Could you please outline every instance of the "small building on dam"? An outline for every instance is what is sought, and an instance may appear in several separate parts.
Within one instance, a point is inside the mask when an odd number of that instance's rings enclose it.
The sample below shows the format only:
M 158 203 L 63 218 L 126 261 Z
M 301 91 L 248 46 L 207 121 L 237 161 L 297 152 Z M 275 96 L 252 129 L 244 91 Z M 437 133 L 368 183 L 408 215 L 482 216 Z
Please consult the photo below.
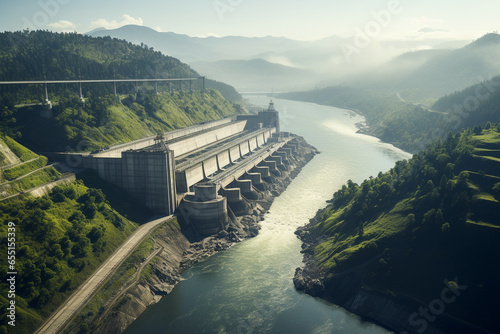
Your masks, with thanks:
M 200 235 L 208 235 L 216 233 L 227 228 L 230 217 L 243 206 L 245 200 L 255 200 L 265 181 L 285 171 L 288 159 L 295 151 L 296 147 L 290 134 L 280 132 L 279 115 L 271 101 L 269 108 L 254 115 L 243 115 L 200 124 L 124 144 L 114 146 L 102 151 L 79 155 L 84 168 L 95 170 L 101 178 L 123 189 L 152 210 L 161 214 L 168 215 L 179 212 L 187 223 L 193 226 Z

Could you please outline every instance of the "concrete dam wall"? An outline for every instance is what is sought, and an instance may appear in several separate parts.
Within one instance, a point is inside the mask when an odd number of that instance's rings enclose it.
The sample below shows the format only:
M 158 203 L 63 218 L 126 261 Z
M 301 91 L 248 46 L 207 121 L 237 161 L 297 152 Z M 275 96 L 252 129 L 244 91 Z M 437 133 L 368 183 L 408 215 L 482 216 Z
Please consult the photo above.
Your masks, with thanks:
M 293 138 L 279 133 L 279 114 L 271 103 L 269 110 L 264 110 L 255 115 L 244 115 L 201 124 L 124 144 L 115 146 L 100 152 L 93 152 L 80 155 L 84 168 L 95 170 L 101 178 L 120 187 L 151 209 L 161 214 L 169 215 L 175 213 L 181 203 L 183 216 L 189 217 L 201 235 L 208 235 L 225 229 L 228 217 L 227 198 L 221 194 L 229 194 L 231 202 L 237 201 L 246 194 L 255 193 L 256 186 L 260 185 L 274 173 L 287 169 L 285 165 L 294 148 L 288 144 Z M 235 187 L 227 189 L 228 185 L 236 183 Z

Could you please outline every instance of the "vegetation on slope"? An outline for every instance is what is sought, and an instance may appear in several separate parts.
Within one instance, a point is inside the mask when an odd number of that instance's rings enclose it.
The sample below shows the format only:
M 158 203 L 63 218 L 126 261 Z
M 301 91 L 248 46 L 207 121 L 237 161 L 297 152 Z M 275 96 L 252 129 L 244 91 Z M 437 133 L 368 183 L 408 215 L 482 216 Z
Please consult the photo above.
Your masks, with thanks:
M 100 96 L 88 96 L 86 103 L 82 104 L 77 95 L 70 92 L 60 96 L 58 103 L 53 108 L 53 116 L 47 119 L 40 117 L 38 112 L 33 111 L 33 107 L 5 108 L 0 117 L 1 130 L 12 136 L 27 146 L 35 150 L 44 152 L 53 151 L 82 151 L 130 141 L 142 138 L 146 136 L 188 126 L 210 120 L 220 119 L 244 111 L 239 105 L 225 100 L 218 91 L 212 90 L 202 91 L 166 93 L 156 94 L 152 91 L 145 88 L 140 90 L 135 94 L 120 96 L 119 104 L 112 95 Z
M 500 55 L 500 35 L 497 33 L 489 33 L 462 48 L 436 54 L 410 74 L 402 77 L 398 81 L 394 83 L 394 89 L 398 91 L 402 91 L 405 97 L 421 101 L 431 98 L 437 99 L 441 96 L 458 90 L 459 91 L 478 82 L 478 78 L 490 78 L 491 75 L 496 75 L 500 74 L 500 64 L 497 60 Z
M 443 280 L 467 287 L 453 304 L 446 305 L 446 314 L 481 328 L 495 332 L 500 328 L 497 301 L 500 296 L 497 287 L 500 274 L 497 264 L 500 260 L 498 244 L 500 236 L 500 224 L 498 220 L 500 209 L 500 124 L 494 127 L 478 128 L 455 135 L 449 135 L 445 141 L 436 143 L 413 157 L 410 161 L 399 161 L 393 169 L 357 185 L 351 181 L 335 194 L 331 204 L 318 214 L 319 222 L 311 228 L 321 236 L 321 241 L 313 250 L 313 262 L 325 272 L 325 287 L 328 297 L 341 303 L 350 297 L 347 286 L 378 291 L 426 304 L 439 297 L 443 287 Z
M 44 156 L 40 156 L 25 147 L 21 145 L 11 138 L 0 133 L 0 151 L 1 165 L 0 194 L 0 198 L 4 198 L 11 195 L 34 188 L 55 180 L 62 176 L 61 174 L 51 166 L 46 166 L 48 159 Z
M 7 153 L 6 151 L 11 151 L 9 152 L 16 156 L 15 160 L 24 162 L 38 157 L 38 155 L 25 147 L 21 145 L 11 138 L 0 133 L 0 144 L 2 147 L 2 152 Z M 2 153 L 1 156 L 1 160 L 2 162 L 0 166 L 4 167 L 5 166 L 15 163 L 15 161 L 11 161 Z
M 122 207 L 129 206 L 127 213 L 134 218 L 146 214 L 139 208 L 117 191 L 107 189 L 108 197 L 101 190 L 87 187 L 86 184 L 93 184 L 92 178 L 85 182 L 81 180 L 69 185 L 55 187 L 50 195 L 39 198 L 30 197 L 11 199 L 0 203 L 0 217 L 3 223 L 0 229 L 1 251 L 7 255 L 7 222 L 13 222 L 16 226 L 16 262 L 15 267 L 18 273 L 16 284 L 16 333 L 31 333 L 96 269 L 138 225 L 113 209 L 115 202 L 120 202 Z M 7 264 L 4 260 L 0 266 L 2 281 L 0 285 L 0 305 L 5 310 L 7 306 Z M 4 311 L 0 322 L 0 326 L 6 326 L 8 320 Z

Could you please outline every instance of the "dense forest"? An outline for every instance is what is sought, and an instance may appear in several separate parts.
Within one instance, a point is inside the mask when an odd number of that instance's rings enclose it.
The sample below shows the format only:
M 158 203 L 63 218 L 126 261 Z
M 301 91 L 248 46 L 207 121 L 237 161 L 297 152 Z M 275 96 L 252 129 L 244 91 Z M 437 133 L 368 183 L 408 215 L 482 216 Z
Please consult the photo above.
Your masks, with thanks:
M 164 55 L 145 45 L 134 45 L 127 41 L 109 37 L 94 38 L 89 36 L 75 33 L 58 33 L 39 31 L 6 32 L 0 33 L 0 81 L 40 80 L 119 79 L 133 79 L 199 77 L 199 74 L 178 59 Z M 3 99 L 13 100 L 19 104 L 19 98 L 41 100 L 44 92 L 43 87 L 39 86 L 21 87 L 17 86 L 1 87 L 0 93 Z M 213 88 L 219 90 L 224 97 L 231 101 L 238 101 L 242 99 L 233 87 L 213 80 L 207 80 L 207 88 Z M 113 85 L 109 84 L 83 86 L 85 95 L 89 92 L 94 96 L 113 93 Z M 67 89 L 77 92 L 79 87 L 75 83 L 69 87 L 56 85 L 50 86 L 49 95 L 63 92 Z M 127 94 L 135 89 L 135 83 L 124 83 L 117 86 L 118 93 Z M 189 85 L 185 82 L 183 89 L 188 91 Z M 200 89 L 202 84 L 198 83 L 194 88 Z
M 498 287 L 500 254 L 498 250 L 500 199 L 500 123 L 494 126 L 488 122 L 485 128 L 477 127 L 455 135 L 449 134 L 445 140 L 436 142 L 407 161 L 397 162 L 394 168 L 387 172 L 366 180 L 360 185 L 350 181 L 335 193 L 329 206 L 319 213 L 308 228 L 309 232 L 317 238 L 306 252 L 312 255 L 306 270 L 323 280 L 322 293 L 326 298 L 342 305 L 359 289 L 374 291 L 423 305 L 436 298 L 443 288 L 443 278 L 451 285 L 467 286 L 467 290 L 452 304 L 446 306 L 446 317 L 442 317 L 435 323 L 450 332 L 450 328 L 468 328 L 473 333 L 479 328 L 495 332 L 500 329 L 497 302 L 500 297 Z M 451 316 L 462 320 L 449 322 Z
M 421 105 L 415 105 L 401 101 L 395 94 L 381 91 L 366 90 L 344 87 L 333 87 L 307 92 L 300 92 L 280 94 L 282 98 L 311 102 L 354 110 L 365 116 L 369 128 L 361 128 L 363 132 L 377 137 L 407 151 L 414 153 L 424 149 L 438 139 L 445 139 L 449 132 L 456 133 L 465 128 L 484 125 L 488 121 L 495 123 L 500 121 L 500 76 L 439 99 L 431 108 Z

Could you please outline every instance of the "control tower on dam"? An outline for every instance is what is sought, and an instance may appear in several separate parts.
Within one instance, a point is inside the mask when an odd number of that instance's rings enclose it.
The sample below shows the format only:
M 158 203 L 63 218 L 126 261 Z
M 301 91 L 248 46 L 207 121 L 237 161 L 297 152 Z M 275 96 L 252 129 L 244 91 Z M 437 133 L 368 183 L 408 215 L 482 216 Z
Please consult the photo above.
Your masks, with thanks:
M 205 123 L 101 150 L 79 155 L 85 168 L 95 170 L 101 178 L 120 187 L 151 209 L 161 214 L 169 215 L 178 212 L 202 235 L 209 235 L 227 228 L 229 207 L 244 198 L 252 199 L 266 180 L 287 170 L 288 159 L 297 148 L 290 142 L 294 139 L 288 134 L 281 133 L 279 129 L 279 115 L 271 101 L 269 108 L 254 115 L 243 115 Z

